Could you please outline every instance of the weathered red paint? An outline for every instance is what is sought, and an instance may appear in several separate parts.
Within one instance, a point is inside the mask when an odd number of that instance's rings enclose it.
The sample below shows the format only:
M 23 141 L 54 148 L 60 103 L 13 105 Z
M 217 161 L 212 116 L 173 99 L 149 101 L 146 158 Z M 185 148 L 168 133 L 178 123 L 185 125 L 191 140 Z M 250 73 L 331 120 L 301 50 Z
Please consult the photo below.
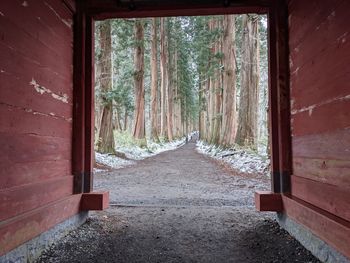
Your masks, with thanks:
M 13 249 L 25 242 L 37 236 L 43 232 L 53 227 L 57 224 L 74 215 L 80 211 L 80 206 L 81 194 L 77 195 L 71 195 L 69 196 L 33 210 L 15 217 L 10 220 L 5 224 L 0 224 L 0 256 Z
M 88 210 L 104 210 L 108 208 L 109 206 L 109 192 L 92 192 L 88 193 L 83 193 L 81 201 L 81 210 L 85 211 Z
M 255 194 L 255 206 L 257 211 L 267 211 L 282 212 L 283 208 L 282 197 L 280 193 L 274 193 L 270 191 L 256 191 Z
M 315 234 L 326 242 L 331 246 L 343 254 L 350 259 L 350 222 L 342 219 L 336 216 L 306 202 L 295 197 L 290 196 L 282 195 L 284 208 L 287 215 L 300 224 L 308 228 Z

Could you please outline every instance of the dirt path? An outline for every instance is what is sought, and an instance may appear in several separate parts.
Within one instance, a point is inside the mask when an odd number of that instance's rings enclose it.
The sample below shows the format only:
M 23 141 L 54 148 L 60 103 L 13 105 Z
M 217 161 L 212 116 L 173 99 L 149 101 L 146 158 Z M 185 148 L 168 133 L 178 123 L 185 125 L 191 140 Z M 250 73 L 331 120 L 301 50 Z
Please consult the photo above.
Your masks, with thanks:
M 46 252 L 38 262 L 236 262 L 319 262 L 285 232 L 279 228 L 273 220 L 273 214 L 255 212 L 253 205 L 253 194 L 256 189 L 269 189 L 269 180 L 256 178 L 252 176 L 237 176 L 212 160 L 195 151 L 195 144 L 191 143 L 176 150 L 168 152 L 140 161 L 137 165 L 95 176 L 95 189 L 110 190 L 111 208 L 101 213 L 92 213 L 87 223 L 69 235 Z

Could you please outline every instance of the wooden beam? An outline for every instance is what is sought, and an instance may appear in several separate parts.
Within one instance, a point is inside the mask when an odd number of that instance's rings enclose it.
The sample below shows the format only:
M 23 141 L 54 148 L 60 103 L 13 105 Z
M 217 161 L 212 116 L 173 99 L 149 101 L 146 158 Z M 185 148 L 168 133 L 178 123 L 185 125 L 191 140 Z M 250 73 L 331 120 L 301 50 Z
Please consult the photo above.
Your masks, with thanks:
M 282 195 L 283 205 L 287 215 L 294 220 L 307 228 L 317 236 L 323 240 L 331 246 L 343 254 L 350 259 L 350 222 L 342 219 L 328 212 L 294 197 L 287 195 Z
M 84 114 L 85 104 L 85 44 L 86 40 L 85 36 L 86 28 L 86 17 L 81 7 L 77 3 L 77 12 L 74 18 L 74 74 L 73 101 L 73 147 L 72 166 L 72 170 L 74 177 L 74 194 L 82 193 L 84 189 L 84 172 L 85 150 L 85 118 Z
M 84 187 L 83 192 L 87 193 L 93 191 L 93 175 L 94 153 L 94 113 L 95 109 L 94 98 L 94 74 L 95 76 L 94 67 L 94 52 L 95 48 L 94 41 L 94 22 L 91 16 L 87 16 L 86 19 L 85 51 L 85 57 L 85 109 L 85 143 L 84 178 Z
M 283 210 L 283 206 L 281 194 L 277 193 L 273 193 L 270 191 L 256 191 L 255 194 L 255 206 L 257 211 L 263 211 L 282 212 Z
M 82 196 L 81 205 L 81 209 L 82 211 L 89 210 L 104 210 L 108 208 L 109 206 L 109 192 L 92 192 L 90 193 L 84 193 Z
M 11 250 L 30 240 L 68 218 L 78 213 L 81 199 L 81 195 L 71 195 L 71 196 L 61 199 L 50 204 L 33 210 L 15 217 L 0 224 L 0 257 Z

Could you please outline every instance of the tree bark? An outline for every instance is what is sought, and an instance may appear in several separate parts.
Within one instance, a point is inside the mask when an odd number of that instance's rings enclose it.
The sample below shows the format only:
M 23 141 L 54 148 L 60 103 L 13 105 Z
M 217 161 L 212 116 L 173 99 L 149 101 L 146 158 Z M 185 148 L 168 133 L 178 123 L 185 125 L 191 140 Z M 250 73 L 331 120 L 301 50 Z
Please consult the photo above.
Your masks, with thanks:
M 167 53 L 166 40 L 165 19 L 167 18 L 160 18 L 160 59 L 161 81 L 161 103 L 160 107 L 161 113 L 161 136 L 165 138 L 166 136 L 167 125 L 166 120 L 166 90 L 168 85 L 167 80 L 168 80 L 167 75 Z
M 223 105 L 222 126 L 222 130 L 220 142 L 223 145 L 230 145 L 234 143 L 235 135 L 237 126 L 236 124 L 237 120 L 236 113 L 236 91 L 235 84 L 236 78 L 235 65 L 234 60 L 235 62 L 235 19 L 234 15 L 225 15 L 224 17 L 223 30 L 224 28 L 223 43 L 223 55 L 224 53 L 223 62 L 224 69 L 223 76 Z
M 133 134 L 134 138 L 140 140 L 139 142 L 141 146 L 145 146 L 146 142 L 145 137 L 145 99 L 144 76 L 144 27 L 143 22 L 140 18 L 135 21 L 134 31 L 135 29 L 135 41 L 136 43 L 134 51 L 134 64 L 135 68 L 134 75 L 135 102 L 134 129 Z
M 113 110 L 112 101 L 107 99 L 105 94 L 112 89 L 112 82 L 111 53 L 111 23 L 109 19 L 105 21 L 101 22 L 100 29 L 101 62 L 100 66 L 101 72 L 100 85 L 101 89 L 103 106 L 102 108 L 100 129 L 99 130 L 98 136 L 97 151 L 104 153 L 115 153 L 114 145 L 113 124 Z
M 153 141 L 158 142 L 159 142 L 158 131 L 158 118 L 157 114 L 158 110 L 157 104 L 158 82 L 157 58 L 157 18 L 152 18 L 152 33 L 151 54 L 151 137 Z
M 257 142 L 257 130 L 258 100 L 259 69 L 259 45 L 258 22 L 257 16 L 251 15 L 244 15 L 242 23 L 243 32 L 242 51 L 241 81 L 240 105 L 239 110 L 239 119 L 236 139 L 236 143 L 243 146 L 248 146 L 256 150 Z

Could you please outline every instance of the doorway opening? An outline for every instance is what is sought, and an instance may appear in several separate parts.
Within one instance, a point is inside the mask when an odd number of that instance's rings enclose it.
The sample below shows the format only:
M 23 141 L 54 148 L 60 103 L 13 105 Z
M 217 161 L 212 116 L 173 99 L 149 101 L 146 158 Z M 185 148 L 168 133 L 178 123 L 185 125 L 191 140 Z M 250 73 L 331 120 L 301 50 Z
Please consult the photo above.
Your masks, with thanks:
M 210 156 L 227 164 L 238 173 L 260 176 L 266 179 L 270 176 L 269 162 L 268 101 L 268 63 L 267 16 L 256 14 L 230 15 L 110 19 L 95 22 L 95 124 L 95 174 L 105 170 L 134 165 L 137 161 L 164 151 L 177 148 L 189 141 L 197 142 L 197 151 Z

